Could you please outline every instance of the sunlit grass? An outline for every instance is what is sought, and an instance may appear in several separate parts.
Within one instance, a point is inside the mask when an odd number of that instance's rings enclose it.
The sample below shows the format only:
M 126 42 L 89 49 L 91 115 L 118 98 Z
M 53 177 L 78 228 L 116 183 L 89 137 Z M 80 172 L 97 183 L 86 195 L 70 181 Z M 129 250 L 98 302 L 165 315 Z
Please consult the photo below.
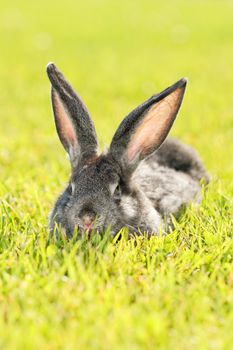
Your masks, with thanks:
M 0 269 L 0 348 L 7 349 L 189 349 L 232 349 L 233 300 L 232 181 L 233 162 L 232 73 L 233 48 L 232 43 L 233 28 L 232 21 L 233 5 L 231 1 L 168 1 L 159 3 L 154 1 L 87 1 L 80 3 L 70 0 L 63 2 L 30 2 L 23 0 L 14 2 L 0 1 L 0 24 L 1 47 L 0 84 Z M 68 180 L 69 163 L 55 133 L 49 99 L 49 83 L 45 73 L 45 65 L 52 60 L 56 63 L 87 103 L 96 125 L 101 145 L 109 141 L 122 118 L 133 108 L 151 95 L 166 87 L 183 76 L 188 76 L 189 84 L 183 106 L 171 133 L 198 149 L 212 179 L 200 207 L 190 206 L 178 222 L 174 221 L 175 230 L 167 237 L 137 237 L 127 240 L 127 232 L 123 231 L 121 240 L 95 236 L 90 240 L 67 240 L 62 235 L 49 237 L 47 229 L 47 217 L 53 202 Z

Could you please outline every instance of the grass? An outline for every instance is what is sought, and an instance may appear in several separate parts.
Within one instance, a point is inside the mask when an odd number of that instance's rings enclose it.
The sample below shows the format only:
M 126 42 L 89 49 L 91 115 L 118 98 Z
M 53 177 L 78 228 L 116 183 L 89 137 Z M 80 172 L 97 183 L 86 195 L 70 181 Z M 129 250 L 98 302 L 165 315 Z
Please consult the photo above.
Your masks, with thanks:
M 90 0 L 79 2 L 68 0 L 64 2 L 47 1 L 31 2 L 24 0 L 12 2 L 1 0 L 0 8 L 1 63 L 0 68 L 0 119 L 0 175 L 0 348 L 9 349 L 232 349 L 233 297 L 232 185 L 233 151 L 232 89 L 233 83 L 232 67 L 233 51 L 232 1 L 199 0 L 158 2 L 154 1 Z M 172 131 L 173 135 L 192 145 L 199 151 L 213 179 L 199 208 L 189 207 L 170 235 L 149 240 L 144 237 L 129 240 L 125 237 L 117 243 L 107 238 L 94 237 L 92 242 L 49 238 L 46 227 L 48 214 L 54 200 L 68 179 L 69 165 L 55 132 L 49 100 L 49 85 L 44 66 L 52 59 L 77 89 L 89 107 L 96 125 L 101 145 L 110 141 L 114 131 L 121 120 L 131 109 L 154 93 L 161 90 L 183 76 L 189 76 L 189 85 L 183 107 Z

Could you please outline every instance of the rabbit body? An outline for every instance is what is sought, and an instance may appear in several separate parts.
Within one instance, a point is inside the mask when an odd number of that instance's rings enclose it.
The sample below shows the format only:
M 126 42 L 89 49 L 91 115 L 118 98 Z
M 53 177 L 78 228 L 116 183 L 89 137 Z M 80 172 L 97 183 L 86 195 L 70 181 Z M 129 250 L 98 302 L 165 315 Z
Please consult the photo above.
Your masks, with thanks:
M 136 170 L 133 177 L 141 189 L 151 201 L 155 209 L 157 209 L 162 216 L 169 217 L 170 214 L 178 214 L 180 209 L 192 202 L 201 202 L 200 185 L 200 180 L 204 179 L 206 183 L 209 181 L 209 177 L 202 164 L 202 163 L 197 154 L 192 148 L 182 143 L 175 139 L 168 138 L 157 152 L 142 162 Z
M 58 226 L 64 230 L 68 237 L 72 236 L 76 228 L 82 233 L 90 233 L 93 229 L 103 233 L 108 228 L 113 236 L 123 227 L 128 227 L 130 232 L 141 233 L 158 234 L 160 230 L 168 232 L 171 214 L 178 215 L 182 207 L 187 205 L 191 202 L 201 202 L 200 181 L 203 177 L 208 183 L 208 176 L 199 158 L 194 150 L 174 139 L 166 139 L 181 104 L 187 80 L 183 79 L 161 93 L 152 97 L 134 110 L 124 119 L 114 136 L 109 149 L 107 153 L 99 155 L 97 151 L 97 140 L 95 130 L 89 114 L 86 108 L 63 76 L 54 65 L 50 64 L 48 68 L 48 73 L 52 86 L 52 101 L 56 126 L 60 140 L 70 156 L 72 171 L 68 186 L 56 202 L 49 221 L 51 230 Z

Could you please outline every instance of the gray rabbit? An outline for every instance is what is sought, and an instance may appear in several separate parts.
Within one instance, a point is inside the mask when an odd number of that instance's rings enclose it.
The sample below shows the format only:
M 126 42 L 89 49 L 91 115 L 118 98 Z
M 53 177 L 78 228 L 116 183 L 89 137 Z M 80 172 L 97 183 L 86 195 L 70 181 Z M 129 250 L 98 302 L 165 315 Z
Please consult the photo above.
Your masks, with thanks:
M 131 233 L 141 233 L 156 234 L 167 231 L 170 223 L 170 214 L 177 215 L 182 207 L 193 201 L 200 202 L 200 180 L 204 179 L 208 184 L 208 176 L 199 158 L 194 150 L 173 139 L 166 139 L 181 105 L 187 82 L 186 79 L 182 79 L 160 93 L 153 96 L 131 112 L 122 122 L 118 128 L 113 138 L 108 151 L 104 154 L 98 153 L 98 143 L 95 129 L 89 113 L 82 101 L 54 64 L 50 63 L 47 67 L 48 76 L 52 85 L 51 98 L 57 132 L 61 142 L 69 155 L 72 170 L 69 183 L 64 191 L 57 200 L 50 216 L 50 229 L 54 230 L 56 225 L 61 227 L 70 238 L 77 227 L 79 233 L 90 233 L 93 229 L 101 233 L 108 228 L 113 236 L 123 227 L 127 227 Z

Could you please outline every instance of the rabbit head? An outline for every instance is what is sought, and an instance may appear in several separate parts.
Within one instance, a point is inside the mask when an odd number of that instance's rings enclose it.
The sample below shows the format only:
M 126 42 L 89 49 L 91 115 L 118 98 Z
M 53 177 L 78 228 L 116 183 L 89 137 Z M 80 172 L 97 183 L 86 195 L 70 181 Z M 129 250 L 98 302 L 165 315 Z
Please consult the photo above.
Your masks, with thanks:
M 186 80 L 182 79 L 170 87 L 158 94 L 153 96 L 134 110 L 122 121 L 113 138 L 107 154 L 99 154 L 96 132 L 89 113 L 82 101 L 54 64 L 50 63 L 47 67 L 47 71 L 52 87 L 51 96 L 56 128 L 59 138 L 69 156 L 71 164 L 71 176 L 67 187 L 57 201 L 50 217 L 50 226 L 53 230 L 56 224 L 62 227 L 68 236 L 72 236 L 73 232 L 77 228 L 79 232 L 89 232 L 95 229 L 102 232 L 109 227 L 113 235 L 125 225 L 134 230 L 149 228 L 153 231 L 153 226 L 158 225 L 159 215 L 142 192 L 132 180 L 132 176 L 139 163 L 154 152 L 164 141 L 175 119 L 183 98 L 186 84 Z

